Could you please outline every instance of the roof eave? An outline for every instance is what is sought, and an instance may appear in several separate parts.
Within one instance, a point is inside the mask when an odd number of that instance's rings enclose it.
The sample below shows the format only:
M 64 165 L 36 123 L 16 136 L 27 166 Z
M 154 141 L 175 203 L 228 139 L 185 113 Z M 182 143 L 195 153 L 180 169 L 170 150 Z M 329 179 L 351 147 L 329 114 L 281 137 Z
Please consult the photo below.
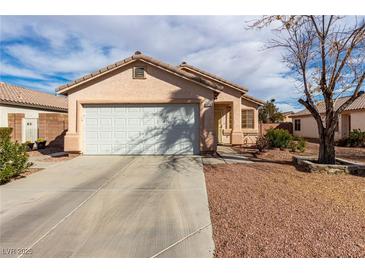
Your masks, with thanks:
M 196 84 L 200 85 L 213 91 L 217 94 L 220 92 L 219 87 L 215 88 L 204 83 L 203 82 L 191 79 L 183 75 L 183 73 L 178 73 L 178 72 L 150 61 L 148 57 L 145 60 L 144 55 L 134 55 L 123 60 L 108 66 L 102 68 L 94 72 L 67 84 L 56 88 L 56 92 L 63 95 L 68 94 L 69 91 L 77 87 L 90 81 L 98 78 L 104 75 L 114 71 L 122 67 L 134 62 L 138 60 L 156 67 L 158 67 L 163 70 L 176 75 L 189 81 Z
M 57 107 L 47 106 L 35 104 L 20 103 L 9 101 L 4 100 L 0 100 L 0 104 L 8 105 L 13 106 L 20 106 L 37 109 L 48 110 L 58 111 L 67 113 L 68 111 L 68 109 L 67 108 Z
M 266 103 L 262 101 L 261 100 L 249 97 L 246 96 L 248 95 L 243 95 L 241 98 L 254 103 L 260 106 L 262 106 Z
M 75 88 L 81 85 L 97 78 L 114 71 L 128 64 L 135 62 L 137 60 L 130 57 L 128 58 L 108 66 L 102 68 L 97 71 L 93 72 L 89 74 L 88 75 L 66 84 L 58 87 L 56 89 L 57 94 L 61 94 L 63 95 L 67 94 L 70 90 Z M 118 65 L 116 64 L 121 63 Z
M 247 93 L 248 92 L 248 88 L 244 87 L 240 87 L 236 85 L 232 85 L 232 84 L 219 78 L 214 77 L 213 75 L 209 75 L 203 71 L 190 65 L 186 64 L 180 64 L 179 66 L 180 68 L 184 68 L 195 72 L 205 76 L 206 77 L 213 79 L 218 82 L 227 86 L 231 87 L 231 88 L 241 92 L 243 94 Z

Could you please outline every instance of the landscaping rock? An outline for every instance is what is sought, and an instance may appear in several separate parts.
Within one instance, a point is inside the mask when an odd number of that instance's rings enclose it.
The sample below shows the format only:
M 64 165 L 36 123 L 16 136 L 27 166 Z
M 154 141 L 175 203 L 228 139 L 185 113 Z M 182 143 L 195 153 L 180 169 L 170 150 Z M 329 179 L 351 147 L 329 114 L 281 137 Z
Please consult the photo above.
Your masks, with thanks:
M 313 173 L 317 172 L 331 174 L 348 174 L 361 175 L 365 173 L 365 165 L 339 158 L 335 160 L 339 163 L 335 165 L 320 164 L 316 163 L 317 158 L 313 156 L 293 156 L 293 162 L 295 166 L 302 170 Z

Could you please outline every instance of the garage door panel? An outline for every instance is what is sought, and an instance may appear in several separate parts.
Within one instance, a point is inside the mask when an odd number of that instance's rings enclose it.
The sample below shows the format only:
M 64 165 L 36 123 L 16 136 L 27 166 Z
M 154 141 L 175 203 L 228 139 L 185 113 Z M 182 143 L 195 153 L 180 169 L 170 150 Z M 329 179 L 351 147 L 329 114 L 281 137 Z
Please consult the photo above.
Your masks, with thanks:
M 114 125 L 115 129 L 125 130 L 126 128 L 126 120 L 125 118 L 121 118 L 115 117 L 113 120 Z
M 100 132 L 99 133 L 99 138 L 100 142 L 105 143 L 111 143 L 111 142 L 113 139 L 113 132 L 111 131 L 105 132 L 107 131 L 103 132 L 102 131 Z
M 199 153 L 199 123 L 198 106 L 190 104 L 170 105 L 129 105 L 97 106 L 91 107 L 85 106 L 84 116 L 84 154 L 195 154 Z
M 93 144 L 98 142 L 97 141 L 99 140 L 99 135 L 98 131 L 89 131 L 85 134 L 87 134 L 86 138 L 90 141 L 87 143 L 91 144 L 89 143 Z
M 120 132 L 118 131 L 113 133 L 113 137 L 114 143 L 119 144 L 126 144 L 128 141 L 127 132 Z
M 98 154 L 98 144 L 86 144 L 85 147 L 85 151 L 89 154 Z
M 128 112 L 127 111 L 126 108 L 121 108 L 117 106 L 113 107 L 113 112 L 117 114 L 124 113 Z
M 110 144 L 99 144 L 99 148 L 98 148 L 101 154 L 113 154 L 112 151 L 113 153 L 112 145 Z
M 113 147 L 113 154 L 127 154 L 127 145 L 125 144 L 114 144 Z
M 110 115 L 112 113 L 113 109 L 112 107 L 102 107 L 104 108 L 99 108 L 99 114 L 102 116 L 106 115 Z

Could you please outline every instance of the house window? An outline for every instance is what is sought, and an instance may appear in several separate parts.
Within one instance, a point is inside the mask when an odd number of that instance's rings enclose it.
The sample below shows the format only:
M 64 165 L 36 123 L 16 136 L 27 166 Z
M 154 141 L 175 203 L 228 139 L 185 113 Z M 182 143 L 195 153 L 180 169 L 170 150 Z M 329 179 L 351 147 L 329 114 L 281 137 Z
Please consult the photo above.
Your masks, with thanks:
M 143 67 L 134 67 L 133 72 L 133 78 L 138 79 L 145 79 L 145 68 Z
M 301 120 L 299 119 L 295 119 L 294 122 L 294 130 L 297 131 L 301 131 Z
M 242 110 L 241 114 L 242 121 L 241 121 L 243 130 L 244 129 L 253 129 L 254 127 L 254 110 Z

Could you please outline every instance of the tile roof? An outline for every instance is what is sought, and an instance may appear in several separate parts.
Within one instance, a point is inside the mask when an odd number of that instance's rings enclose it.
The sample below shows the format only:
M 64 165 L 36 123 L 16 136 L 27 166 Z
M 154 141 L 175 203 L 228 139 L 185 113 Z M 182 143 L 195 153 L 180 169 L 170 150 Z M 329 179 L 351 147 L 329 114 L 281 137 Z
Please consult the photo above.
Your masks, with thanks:
M 293 111 L 285 111 L 287 112 L 282 112 L 283 115 L 286 116 L 296 113 Z
M 241 91 L 242 92 L 247 92 L 248 90 L 248 88 L 234 83 L 226 80 L 216 75 L 205 71 L 201 69 L 186 63 L 187 62 L 183 62 L 178 66 L 183 69 L 185 69 L 184 68 L 192 70 L 205 75 L 212 78 L 217 81 L 225 84 Z
M 351 104 L 345 109 L 345 111 L 354 110 L 359 110 L 364 109 L 365 111 L 365 94 L 362 94 Z M 336 110 L 351 96 L 345 96 L 347 97 L 342 97 L 338 98 L 335 102 L 335 110 Z M 306 109 L 303 110 L 293 114 L 293 115 L 290 116 L 297 116 L 310 115 L 310 112 Z M 317 104 L 318 111 L 321 113 L 325 113 L 325 105 L 323 101 L 322 101 Z
M 242 97 L 242 98 L 255 103 L 259 105 L 264 105 L 265 102 L 264 101 L 248 95 L 247 94 L 243 94 Z
M 92 73 L 86 75 L 64 85 L 57 87 L 56 91 L 61 94 L 66 92 L 69 88 L 92 79 L 105 73 L 106 72 L 110 71 L 123 66 L 132 62 L 139 60 L 162 68 L 178 75 L 179 76 L 186 78 L 193 81 L 204 85 L 217 91 L 218 92 L 223 89 L 223 87 L 214 83 L 214 82 L 205 79 L 194 74 L 186 72 L 179 68 L 160 61 L 153 58 L 145 55 L 138 51 L 132 56 L 117 62 L 102 68 Z
M 64 96 L 57 96 L 38 91 L 31 90 L 23 87 L 7 84 L 9 83 L 0 82 L 0 103 L 14 105 L 19 105 L 36 108 L 51 110 L 55 110 L 67 112 L 67 98 Z

